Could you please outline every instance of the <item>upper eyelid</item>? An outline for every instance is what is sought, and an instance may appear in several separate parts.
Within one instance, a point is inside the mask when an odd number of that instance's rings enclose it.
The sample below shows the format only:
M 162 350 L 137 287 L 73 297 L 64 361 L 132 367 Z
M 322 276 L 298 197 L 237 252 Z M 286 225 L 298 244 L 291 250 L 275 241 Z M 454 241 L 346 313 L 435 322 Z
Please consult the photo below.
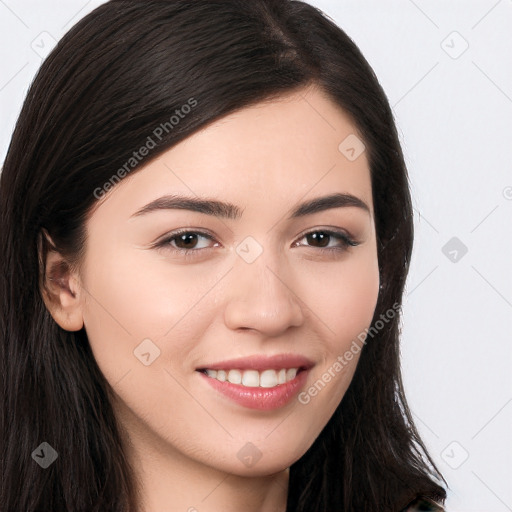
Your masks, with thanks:
M 356 237 L 351 234 L 348 230 L 342 228 L 328 227 L 324 228 L 320 227 L 316 228 L 309 229 L 301 233 L 298 237 L 302 238 L 307 235 L 312 233 L 319 232 L 326 232 L 330 234 L 343 235 L 347 238 L 357 243 Z

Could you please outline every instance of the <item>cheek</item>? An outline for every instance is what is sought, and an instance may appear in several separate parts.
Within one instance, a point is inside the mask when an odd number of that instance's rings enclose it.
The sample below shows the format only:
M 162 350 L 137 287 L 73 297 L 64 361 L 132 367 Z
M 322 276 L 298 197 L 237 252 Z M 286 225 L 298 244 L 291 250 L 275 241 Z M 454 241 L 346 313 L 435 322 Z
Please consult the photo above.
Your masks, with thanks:
M 317 340 L 321 340 L 322 361 L 311 374 L 304 392 L 298 398 L 303 407 L 303 414 L 310 419 L 309 428 L 312 436 L 320 431 L 338 406 L 350 384 L 364 346 L 364 336 L 372 321 L 379 292 L 379 275 L 378 262 L 375 247 L 369 247 L 324 273 L 304 272 L 305 277 L 302 282 L 311 292 L 307 295 L 313 321 L 318 327 Z
M 325 267 L 322 272 L 304 269 L 302 281 L 303 290 L 302 295 L 307 305 L 320 321 L 324 331 L 320 338 L 325 340 L 325 350 L 328 357 L 332 358 L 335 352 L 344 351 L 358 335 L 368 327 L 373 317 L 379 293 L 379 272 L 376 251 L 374 246 L 370 246 L 358 251 L 341 263 Z
M 151 368 L 175 367 L 186 363 L 188 354 L 212 321 L 208 313 L 208 300 L 203 300 L 219 278 L 216 274 L 205 270 L 192 272 L 184 266 L 169 264 L 163 256 L 148 264 L 149 259 L 146 251 L 120 251 L 110 253 L 99 251 L 95 254 L 91 253 L 85 279 L 87 292 L 84 313 L 84 323 L 92 351 L 103 373 L 111 383 L 115 383 L 128 371 L 147 369 L 136 356 L 150 352 Z
M 209 318 L 204 309 L 204 304 L 198 301 L 213 285 L 214 275 L 205 281 L 186 272 L 179 266 L 173 267 L 160 260 L 148 265 L 148 255 L 137 251 L 124 254 L 96 257 L 92 253 L 87 273 L 88 300 L 84 313 L 84 322 L 91 349 L 100 369 L 120 400 L 117 405 L 125 421 L 132 422 L 133 429 L 156 430 L 176 445 L 181 445 L 186 436 L 187 426 L 179 424 L 201 414 L 201 410 L 183 387 L 184 379 L 180 368 L 187 365 L 188 355 L 209 325 Z M 173 415 L 174 411 L 190 411 L 181 420 Z

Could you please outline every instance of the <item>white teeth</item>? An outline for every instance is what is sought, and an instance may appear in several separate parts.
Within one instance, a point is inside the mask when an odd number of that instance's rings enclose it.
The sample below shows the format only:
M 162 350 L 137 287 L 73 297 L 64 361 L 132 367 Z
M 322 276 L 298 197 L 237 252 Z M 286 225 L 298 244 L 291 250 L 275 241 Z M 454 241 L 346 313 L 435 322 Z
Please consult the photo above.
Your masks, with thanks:
M 255 387 L 272 388 L 290 381 L 294 379 L 298 372 L 298 368 L 291 368 L 278 370 L 270 369 L 259 372 L 255 370 L 249 370 L 241 371 L 236 369 L 228 370 L 216 370 L 206 369 L 205 371 L 208 377 L 216 379 L 222 382 L 228 381 L 230 383 L 242 385 L 246 387 Z
M 238 370 L 229 370 L 228 376 L 227 378 L 230 383 L 237 384 L 241 384 L 242 380 L 242 375 L 240 371 Z
M 266 370 L 261 373 L 260 380 L 260 386 L 263 387 L 268 388 L 277 386 L 278 382 L 278 379 L 277 374 L 275 370 Z
M 242 384 L 245 386 L 250 387 L 256 387 L 260 386 L 260 376 L 258 372 L 259 371 L 252 370 L 248 370 L 243 372 L 242 380 Z
M 287 381 L 292 380 L 296 376 L 298 369 L 296 368 L 291 368 L 286 370 L 286 379 Z

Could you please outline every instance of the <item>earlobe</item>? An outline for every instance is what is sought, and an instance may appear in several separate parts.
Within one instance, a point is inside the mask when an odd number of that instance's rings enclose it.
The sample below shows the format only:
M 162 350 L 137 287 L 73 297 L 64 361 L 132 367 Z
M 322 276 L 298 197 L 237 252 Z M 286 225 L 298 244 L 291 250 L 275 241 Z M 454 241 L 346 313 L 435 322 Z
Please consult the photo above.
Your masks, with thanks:
M 70 331 L 77 331 L 83 328 L 82 301 L 81 290 L 77 276 L 71 271 L 68 263 L 54 248 L 55 246 L 46 233 L 48 251 L 40 251 L 40 259 L 42 274 L 40 284 L 40 290 L 46 306 L 51 315 L 59 326 L 65 330 Z

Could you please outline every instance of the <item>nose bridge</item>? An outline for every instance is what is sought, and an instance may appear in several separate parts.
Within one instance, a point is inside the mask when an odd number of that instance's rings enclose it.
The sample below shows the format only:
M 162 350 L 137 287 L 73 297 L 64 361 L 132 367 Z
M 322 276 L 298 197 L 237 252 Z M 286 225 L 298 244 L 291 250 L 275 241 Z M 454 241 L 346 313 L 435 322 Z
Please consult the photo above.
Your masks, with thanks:
M 226 304 L 225 317 L 226 324 L 231 328 L 249 328 L 261 331 L 268 335 L 276 335 L 290 327 L 300 325 L 303 320 L 303 314 L 300 302 L 295 294 L 292 283 L 285 277 L 291 273 L 285 272 L 284 259 L 279 257 L 278 252 L 263 247 L 253 237 L 247 237 L 236 249 L 238 256 L 235 261 L 230 284 L 232 291 Z

